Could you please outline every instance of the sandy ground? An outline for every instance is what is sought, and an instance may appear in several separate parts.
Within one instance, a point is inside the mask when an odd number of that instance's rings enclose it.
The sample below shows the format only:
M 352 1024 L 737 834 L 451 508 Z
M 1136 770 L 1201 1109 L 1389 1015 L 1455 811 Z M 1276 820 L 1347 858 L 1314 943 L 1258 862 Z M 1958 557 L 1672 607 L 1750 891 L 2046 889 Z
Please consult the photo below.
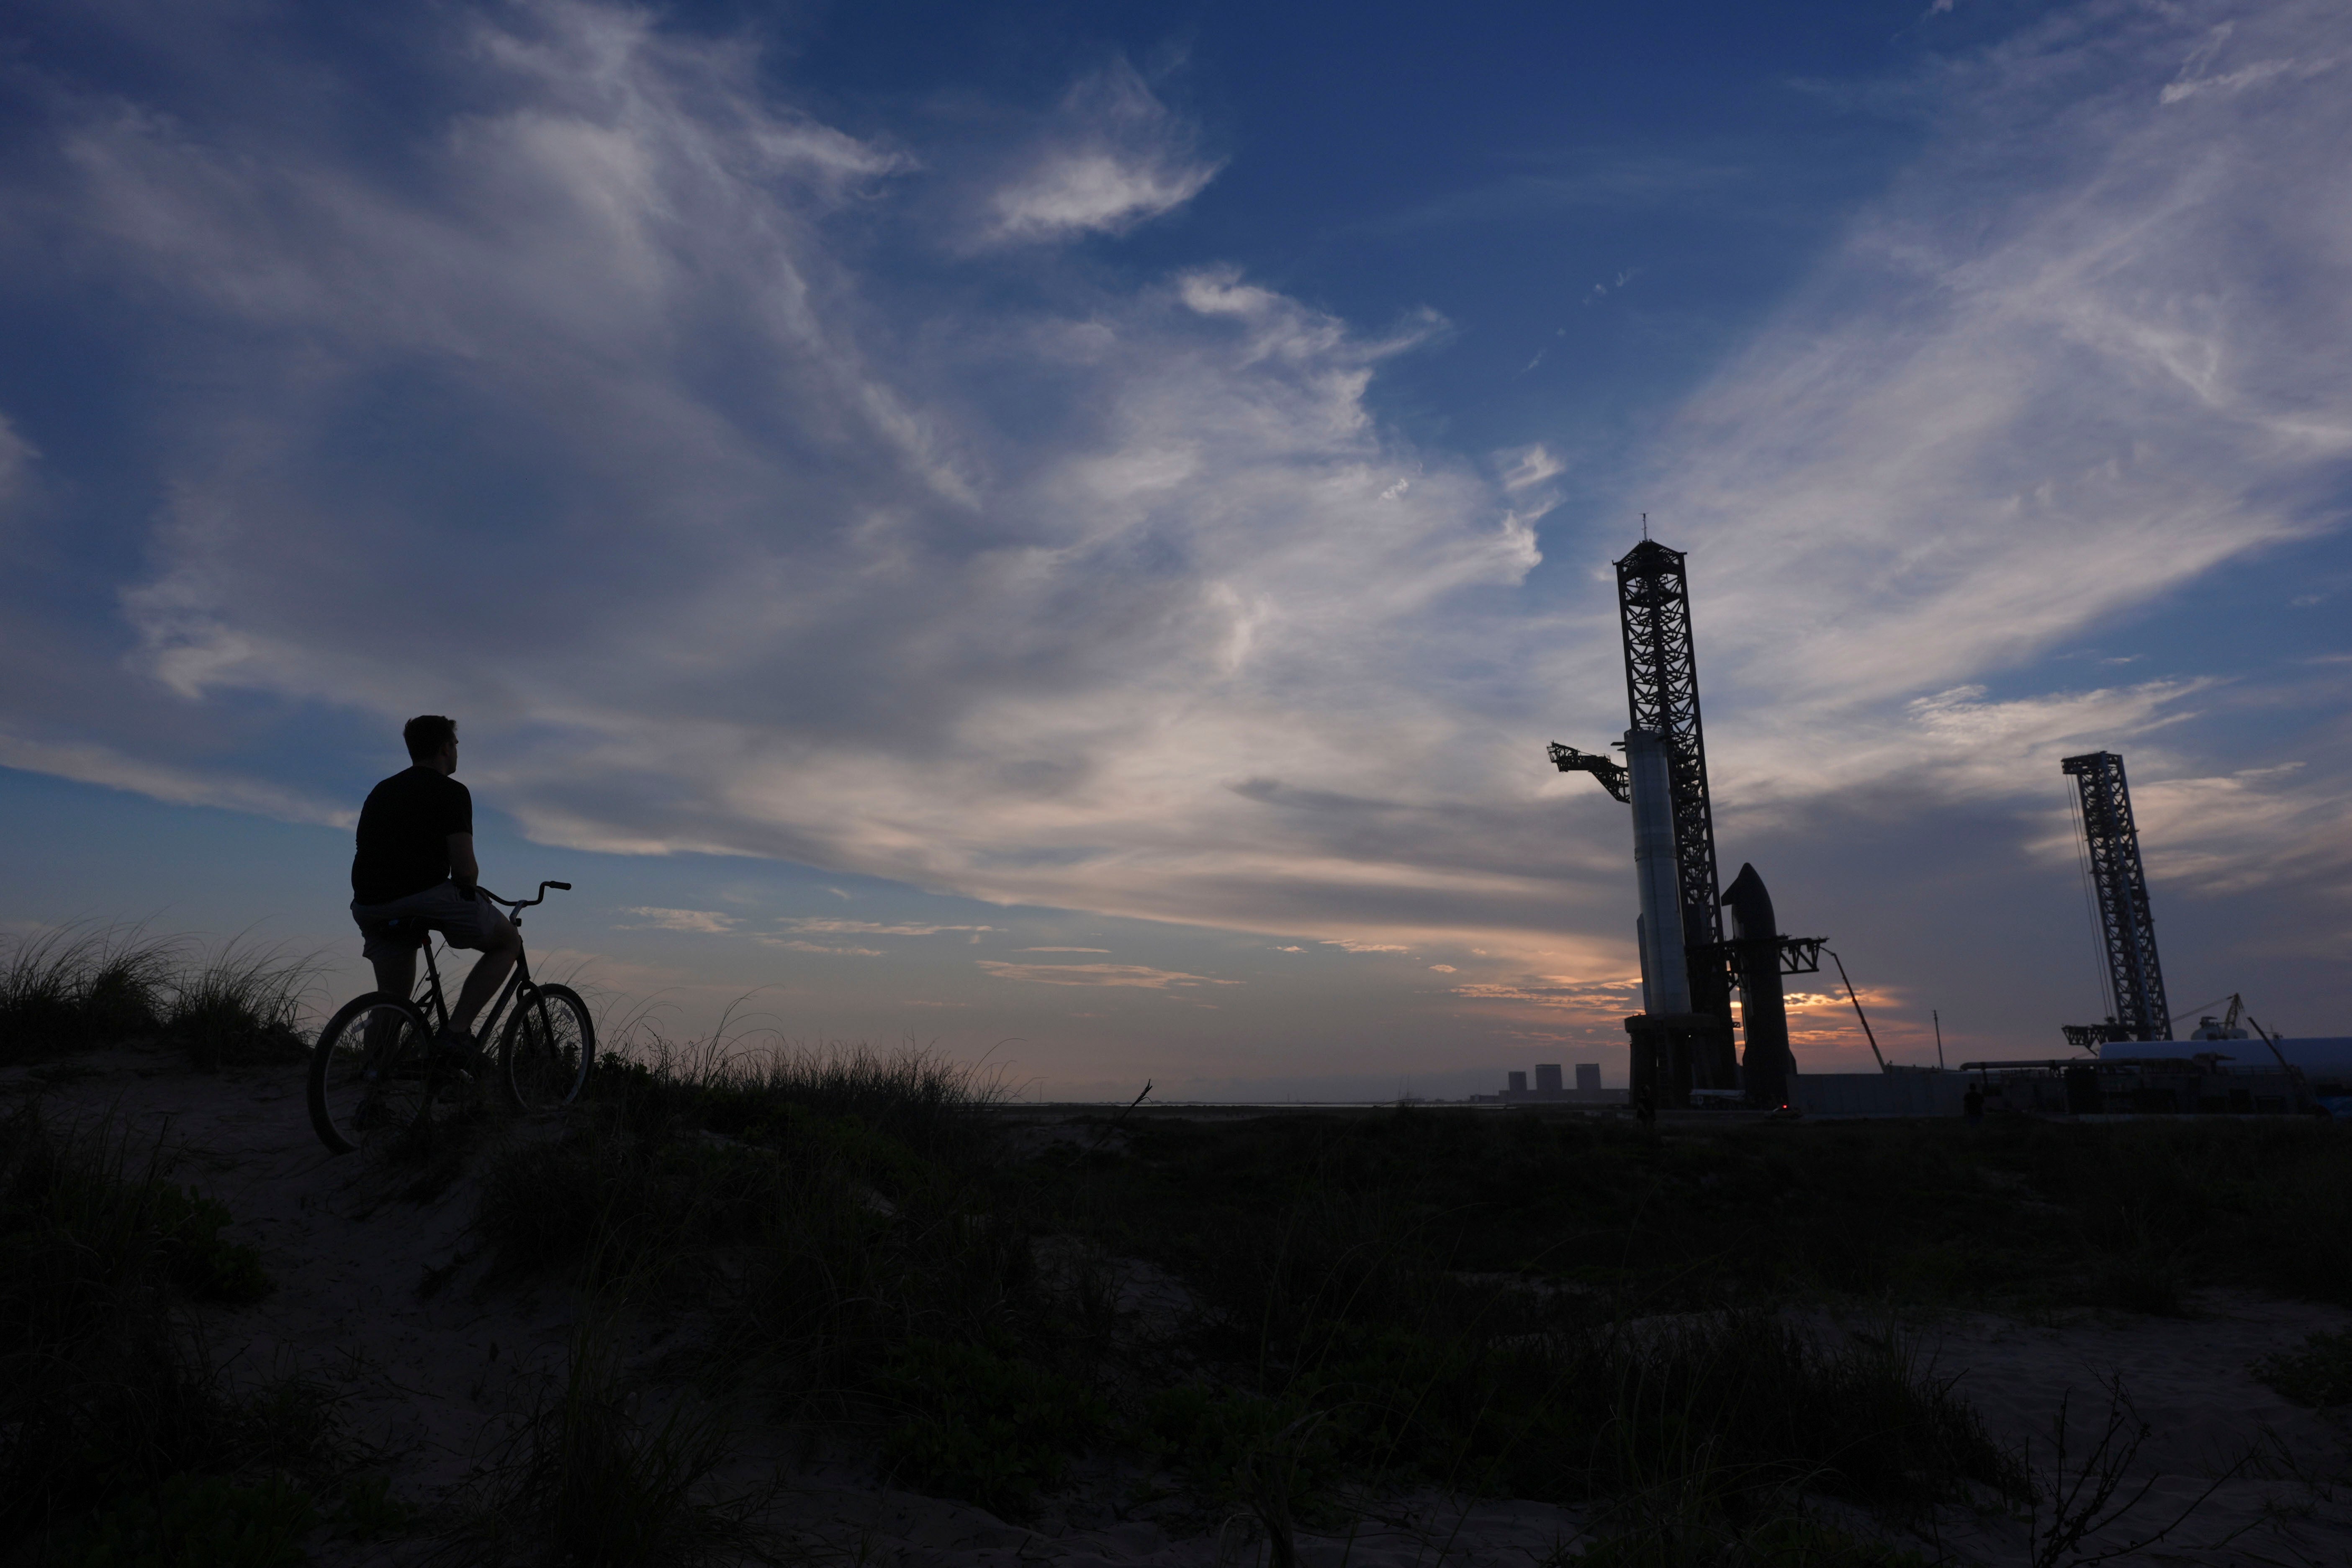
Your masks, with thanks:
M 431 1506 L 466 1480 L 561 1366 L 579 1303 L 566 1291 L 488 1287 L 469 1228 L 474 1196 L 464 1181 L 419 1203 L 353 1157 L 329 1157 L 310 1130 L 299 1067 L 197 1075 L 160 1054 L 120 1050 L 80 1058 L 38 1082 L 23 1068 L 0 1073 L 0 1105 L 37 1089 L 59 1120 L 105 1115 L 166 1142 L 177 1176 L 226 1203 L 236 1215 L 236 1237 L 257 1246 L 278 1287 L 255 1308 L 210 1312 L 204 1325 L 213 1353 L 241 1377 L 303 1372 L 348 1391 L 344 1413 L 355 1436 L 384 1452 L 405 1500 Z M 2106 1424 L 2115 1378 L 2150 1432 L 2133 1457 L 2116 1502 L 2147 1494 L 2082 1552 L 2115 1551 L 2156 1532 L 2208 1489 L 2191 1516 L 2161 1542 L 2112 1560 L 2137 1563 L 2352 1564 L 2352 1479 L 2345 1431 L 2333 1420 L 2290 1405 L 2252 1377 L 2247 1365 L 2317 1331 L 2352 1327 L 2352 1312 L 2227 1293 L 2206 1297 L 2192 1321 L 2113 1315 L 2041 1323 L 1960 1315 L 1906 1328 L 1940 1375 L 1953 1376 L 2000 1440 L 2027 1449 L 2045 1480 L 2054 1473 L 2053 1425 L 2063 1400 L 2069 1413 L 2069 1476 Z M 1033 1529 L 1008 1523 L 975 1509 L 877 1487 L 849 1468 L 795 1468 L 783 1434 L 748 1447 L 745 1466 L 779 1487 L 769 1524 L 821 1560 L 883 1564 L 1144 1564 L 1204 1568 L 1264 1561 L 1265 1548 L 1242 1521 L 1206 1521 L 1176 1504 L 1120 1510 L 1077 1502 Z M 1419 1496 L 1373 1509 L 1347 1539 L 1300 1535 L 1298 1558 L 1309 1568 L 1539 1563 L 1578 1538 L 1580 1516 L 1544 1503 Z M 2032 1521 L 1952 1507 L 1907 1539 L 1927 1560 L 2003 1565 L 2034 1562 Z M 381 1563 L 412 1555 L 320 1542 L 321 1563 Z M 1885 1324 L 1822 1321 L 1825 1331 L 1881 1332 Z

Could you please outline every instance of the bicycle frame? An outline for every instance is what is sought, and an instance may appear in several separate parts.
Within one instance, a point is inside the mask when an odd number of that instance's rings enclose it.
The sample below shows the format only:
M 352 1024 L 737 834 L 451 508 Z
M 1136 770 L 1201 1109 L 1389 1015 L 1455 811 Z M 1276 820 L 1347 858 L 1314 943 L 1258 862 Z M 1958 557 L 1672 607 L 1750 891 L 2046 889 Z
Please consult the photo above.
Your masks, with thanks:
M 527 950 L 519 947 L 514 970 L 484 1016 L 473 1037 L 485 1045 L 497 1038 L 496 1031 L 507 1009 L 525 985 L 530 984 Z M 425 954 L 426 995 L 419 1003 L 429 1007 L 428 1017 L 436 1032 L 446 1028 L 451 1018 L 435 958 L 432 939 L 434 933 L 428 931 L 421 946 Z M 541 883 L 537 897 L 530 900 L 507 900 L 478 887 L 477 893 L 496 904 L 507 906 L 520 938 L 522 910 L 543 901 L 549 887 L 570 891 L 569 883 L 548 881 Z M 445 937 L 442 947 L 446 952 L 448 945 Z

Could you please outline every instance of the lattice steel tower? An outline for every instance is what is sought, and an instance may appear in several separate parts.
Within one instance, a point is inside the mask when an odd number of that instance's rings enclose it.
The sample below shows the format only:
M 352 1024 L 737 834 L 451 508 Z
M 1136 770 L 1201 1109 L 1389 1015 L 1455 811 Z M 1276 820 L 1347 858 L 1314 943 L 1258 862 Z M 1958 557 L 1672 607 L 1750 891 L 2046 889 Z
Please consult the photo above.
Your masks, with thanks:
M 1723 929 L 1684 553 L 1646 539 L 1616 563 L 1632 726 L 1663 735 L 1668 757 L 1685 943 L 1693 949 L 1722 942 Z M 1731 1020 L 1730 985 L 1722 961 L 1711 956 L 1690 966 L 1693 1011 L 1715 1014 L 1728 1029 Z
M 2112 1021 L 2123 1038 L 2148 1041 L 2170 1038 L 2170 1016 L 2150 918 L 2148 895 L 2122 758 L 2116 753 L 2103 752 L 2062 759 L 2062 772 L 2075 778 L 2115 1011 Z

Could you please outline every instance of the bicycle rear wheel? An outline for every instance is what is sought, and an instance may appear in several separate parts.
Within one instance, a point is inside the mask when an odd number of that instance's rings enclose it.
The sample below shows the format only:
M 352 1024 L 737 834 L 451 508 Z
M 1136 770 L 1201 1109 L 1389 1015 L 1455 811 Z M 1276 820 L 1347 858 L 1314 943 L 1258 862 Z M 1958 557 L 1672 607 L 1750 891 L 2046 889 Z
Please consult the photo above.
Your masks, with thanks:
M 347 1004 L 329 1021 L 313 1050 L 309 1079 L 309 1104 L 315 1130 L 330 1150 L 338 1153 L 353 1152 L 407 1131 L 425 1107 L 430 1075 L 432 1032 L 421 1009 L 409 1000 L 381 992 L 366 994 Z
M 530 985 L 520 995 L 501 1036 L 502 1074 L 509 1100 L 519 1111 L 548 1111 L 572 1103 L 581 1094 L 594 1058 L 594 1036 L 587 1007 L 575 992 L 562 984 Z

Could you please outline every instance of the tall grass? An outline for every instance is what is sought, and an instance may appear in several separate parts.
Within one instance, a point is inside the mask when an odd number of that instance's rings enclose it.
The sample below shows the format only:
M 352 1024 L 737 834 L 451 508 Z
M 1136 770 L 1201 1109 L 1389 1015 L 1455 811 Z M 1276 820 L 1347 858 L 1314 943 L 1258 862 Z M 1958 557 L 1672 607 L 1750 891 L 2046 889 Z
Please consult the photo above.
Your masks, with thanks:
M 477 1479 L 477 1503 L 458 1534 L 490 1561 L 538 1562 L 574 1568 L 644 1568 L 761 1556 L 765 1537 L 751 1521 L 765 1494 L 722 1489 L 716 1478 L 731 1455 L 732 1434 L 722 1411 L 677 1397 L 656 1407 L 625 1374 L 620 1352 L 621 1299 L 609 1297 L 590 1306 L 574 1329 L 563 1383 L 541 1394 Z
M 316 956 L 233 939 L 207 956 L 191 956 L 192 944 L 184 938 L 150 938 L 142 928 L 80 922 L 6 940 L 0 947 L 0 1063 L 27 1061 L 117 1043 L 159 1039 L 178 1045 L 199 1068 L 294 1059 L 306 1048 L 303 1015 L 319 965 Z
M 251 1300 L 270 1288 L 256 1252 L 221 1237 L 229 1215 L 220 1205 L 163 1179 L 159 1154 L 104 1122 L 57 1129 L 33 1103 L 0 1121 L 0 1550 L 68 1525 L 103 1504 L 131 1502 L 179 1476 L 225 1474 L 248 1466 L 315 1472 L 329 1464 L 336 1445 L 323 1395 L 297 1381 L 257 1392 L 230 1389 L 208 1362 L 183 1303 Z
M 193 1063 L 201 1068 L 301 1059 L 310 1047 L 304 1029 L 306 1007 L 320 964 L 317 953 L 295 953 L 279 945 L 255 946 L 239 938 L 230 940 L 198 965 L 184 969 L 170 979 L 170 1004 L 163 1020 L 163 1034 L 187 1052 Z
M 562 1139 L 509 1147 L 483 1173 L 480 1225 L 509 1268 L 572 1272 L 592 1283 L 631 1275 L 715 1304 L 718 1336 L 788 1385 L 813 1395 L 868 1383 L 893 1346 L 911 1333 L 961 1332 L 990 1319 L 1010 1279 L 1030 1270 L 1026 1240 L 989 1221 L 976 1183 L 997 1130 L 984 1113 L 998 1091 L 984 1075 L 919 1051 L 886 1055 L 861 1048 L 726 1058 L 669 1047 L 653 1066 L 640 1057 L 601 1064 L 582 1115 Z
M 1454 1243 L 1463 1219 L 1372 1179 L 1338 1147 L 1307 1151 L 1297 1180 L 1268 1181 L 1244 1158 L 1204 1187 L 1183 1163 L 1071 1151 L 1034 1163 L 1007 1153 L 992 1079 L 919 1052 L 773 1056 L 643 1050 L 601 1072 L 584 1112 L 561 1138 L 507 1148 L 484 1173 L 479 1225 L 508 1268 L 557 1272 L 591 1285 L 626 1276 L 698 1311 L 703 1373 L 869 1445 L 885 1474 L 1016 1516 L 1035 1508 L 1087 1452 L 1123 1453 L 1183 1473 L 1207 1504 L 1243 1508 L 1286 1539 L 1294 1522 L 1341 1517 L 1363 1489 L 1437 1482 L 1468 1491 L 1568 1499 L 1680 1491 L 1735 1499 L 1708 1527 L 1748 1529 L 1764 1503 L 1810 1489 L 1901 1509 L 1930 1503 L 1965 1479 L 2012 1492 L 2019 1478 L 1955 1394 L 1895 1345 L 1821 1345 L 1760 1309 L 1629 1329 L 1621 1310 L 1463 1274 Z M 1174 1334 L 1139 1332 L 1094 1269 L 1038 1259 L 1037 1237 L 1166 1262 L 1198 1293 Z
M 9 939 L 0 948 L 0 1061 L 26 1060 L 37 1055 L 81 1048 L 155 1031 L 183 956 L 178 942 L 149 938 L 140 927 L 77 923 Z

